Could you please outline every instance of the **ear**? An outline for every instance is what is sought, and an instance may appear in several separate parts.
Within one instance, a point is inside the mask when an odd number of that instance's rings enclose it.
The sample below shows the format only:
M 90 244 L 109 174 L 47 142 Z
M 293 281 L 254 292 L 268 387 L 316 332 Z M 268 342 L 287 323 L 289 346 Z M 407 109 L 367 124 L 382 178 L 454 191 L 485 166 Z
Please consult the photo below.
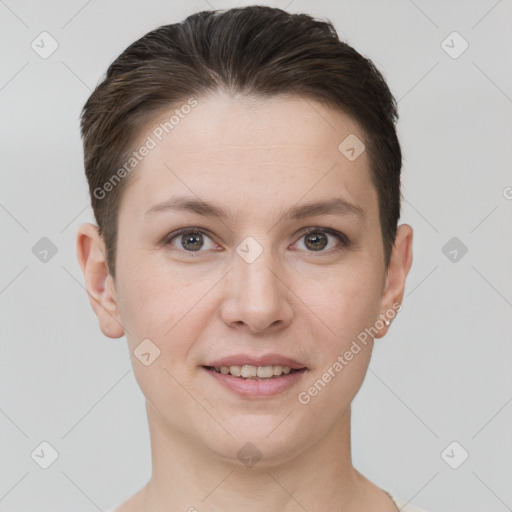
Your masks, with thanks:
M 87 223 L 80 226 L 77 233 L 77 257 L 85 279 L 85 285 L 89 298 L 90 303 L 99 321 L 101 332 L 111 338 L 118 338 L 124 335 L 125 331 L 121 323 L 118 308 L 118 302 L 113 279 L 109 272 L 106 259 L 106 250 L 103 240 L 98 231 L 98 227 L 93 224 Z
M 382 324 L 387 319 L 390 323 L 401 307 L 403 298 L 406 279 L 412 263 L 412 253 L 413 231 L 409 225 L 403 224 L 398 227 L 396 236 L 387 272 L 387 277 L 382 296 L 381 303 L 380 319 L 382 319 Z M 389 325 L 384 325 L 375 336 L 377 339 L 383 337 L 387 332 Z

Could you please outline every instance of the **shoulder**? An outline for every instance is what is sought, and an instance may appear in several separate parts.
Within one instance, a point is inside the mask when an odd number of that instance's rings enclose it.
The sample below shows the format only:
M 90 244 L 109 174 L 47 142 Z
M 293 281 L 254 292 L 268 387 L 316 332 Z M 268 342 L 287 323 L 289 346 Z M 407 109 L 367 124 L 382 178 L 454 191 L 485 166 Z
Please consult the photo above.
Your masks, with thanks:
M 407 504 L 405 501 L 389 493 L 387 493 L 391 498 L 397 506 L 399 508 L 400 512 L 427 512 L 424 510 L 416 507 L 412 505 Z

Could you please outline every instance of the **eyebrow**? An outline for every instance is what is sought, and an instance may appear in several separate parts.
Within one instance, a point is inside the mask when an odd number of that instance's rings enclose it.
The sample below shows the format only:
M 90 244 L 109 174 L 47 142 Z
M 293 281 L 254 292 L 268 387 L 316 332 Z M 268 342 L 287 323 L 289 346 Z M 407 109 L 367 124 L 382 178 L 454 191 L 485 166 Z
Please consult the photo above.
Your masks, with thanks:
M 367 216 L 365 210 L 359 206 L 340 198 L 332 198 L 332 199 L 294 206 L 279 216 L 277 223 L 287 220 L 298 220 L 307 217 L 332 214 L 339 215 L 350 215 L 359 217 L 364 219 Z M 233 214 L 228 210 L 218 204 L 184 196 L 175 196 L 150 208 L 145 214 L 146 216 L 161 212 L 173 211 L 178 212 L 191 212 L 202 216 L 228 220 L 234 218 Z

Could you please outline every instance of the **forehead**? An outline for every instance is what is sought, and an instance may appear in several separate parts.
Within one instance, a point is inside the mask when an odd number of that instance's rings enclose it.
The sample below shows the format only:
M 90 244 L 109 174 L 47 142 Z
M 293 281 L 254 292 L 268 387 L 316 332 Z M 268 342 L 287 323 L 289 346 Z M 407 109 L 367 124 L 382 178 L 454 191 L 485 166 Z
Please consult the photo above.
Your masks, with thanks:
M 279 96 L 268 98 L 229 97 L 222 93 L 215 93 L 203 98 L 197 98 L 196 107 L 180 110 L 179 104 L 156 118 L 143 129 L 135 148 L 152 139 L 154 147 L 138 164 L 132 180 L 121 203 L 146 210 L 158 202 L 167 199 L 172 192 L 186 193 L 206 200 L 210 198 L 227 204 L 240 202 L 238 197 L 257 196 L 271 201 L 294 204 L 307 195 L 308 201 L 334 195 L 359 204 L 366 210 L 376 210 L 376 193 L 371 185 L 368 152 L 364 151 L 355 159 L 346 158 L 344 141 L 359 141 L 361 148 L 365 140 L 364 133 L 352 118 L 341 112 L 309 98 L 294 96 Z M 254 204 L 245 206 L 264 206 L 256 198 Z
M 362 140 L 365 136 L 356 122 L 349 116 L 311 99 L 292 95 L 263 98 L 238 96 L 230 98 L 221 92 L 216 92 L 198 100 L 198 104 L 169 134 L 180 146 L 180 155 L 187 153 L 189 158 L 222 152 L 225 156 L 234 155 L 239 158 L 243 152 L 249 151 L 252 158 L 257 152 L 258 162 L 271 161 L 276 155 L 285 154 L 293 161 L 299 160 L 305 156 L 311 161 L 326 153 L 338 156 L 338 146 L 342 139 L 351 134 L 357 135 Z M 260 148 L 265 148 L 264 152 L 256 151 Z M 163 119 L 170 117 L 164 114 Z

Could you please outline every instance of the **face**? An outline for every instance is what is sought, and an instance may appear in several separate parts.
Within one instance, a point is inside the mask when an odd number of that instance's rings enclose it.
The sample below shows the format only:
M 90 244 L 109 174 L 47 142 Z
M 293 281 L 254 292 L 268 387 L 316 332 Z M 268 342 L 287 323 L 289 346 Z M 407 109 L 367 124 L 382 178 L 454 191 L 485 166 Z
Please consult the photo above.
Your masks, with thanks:
M 237 460 L 237 451 L 250 440 L 271 463 L 286 460 L 319 441 L 349 413 L 350 404 L 362 384 L 371 355 L 372 339 L 360 335 L 368 328 L 378 326 L 378 338 L 387 330 L 379 318 L 400 301 L 410 260 L 407 250 L 393 256 L 389 270 L 385 268 L 377 195 L 370 181 L 368 154 L 364 151 L 354 160 L 348 159 L 337 147 L 350 134 L 365 142 L 364 134 L 351 118 L 312 100 L 292 97 L 260 101 L 233 99 L 217 94 L 198 100 L 198 104 L 159 142 L 151 132 L 160 119 L 139 135 L 142 142 L 151 135 L 158 143 L 138 165 L 120 205 L 115 287 L 111 311 L 126 330 L 134 372 L 154 419 L 171 434 L 190 440 L 222 458 Z M 266 380 L 244 379 L 212 371 L 208 366 L 237 366 L 253 362 L 265 367 L 278 364 L 297 368 L 288 375 Z

